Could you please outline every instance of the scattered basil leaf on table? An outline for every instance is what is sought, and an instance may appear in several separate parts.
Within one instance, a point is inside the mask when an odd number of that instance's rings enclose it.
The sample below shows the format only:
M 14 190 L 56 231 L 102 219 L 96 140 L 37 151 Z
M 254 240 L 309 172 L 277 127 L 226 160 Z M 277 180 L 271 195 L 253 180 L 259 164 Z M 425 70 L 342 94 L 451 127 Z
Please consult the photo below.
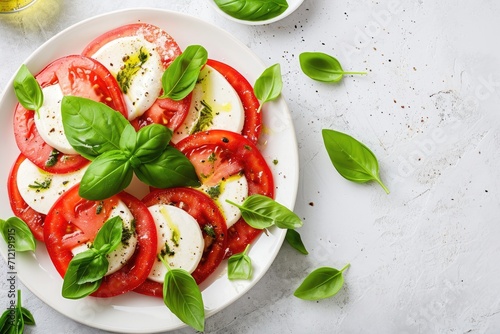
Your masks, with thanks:
M 288 7 L 288 4 L 286 0 L 214 0 L 217 6 L 225 13 L 237 19 L 249 21 L 262 21 L 274 18 L 285 12 Z
M 343 272 L 350 266 L 348 264 L 339 271 L 338 269 L 327 267 L 322 267 L 315 270 L 308 275 L 297 289 L 295 291 L 293 295 L 301 299 L 314 301 L 331 297 L 338 293 L 344 284 Z
M 388 188 L 383 184 L 379 175 L 379 167 L 377 159 L 370 149 L 354 138 L 346 134 L 333 130 L 323 128 L 322 133 L 324 144 L 332 163 L 341 176 L 351 181 L 359 183 L 363 183 L 374 180 L 389 194 Z
M 300 235 L 296 230 L 292 229 L 288 229 L 285 236 L 285 240 L 295 249 L 301 253 L 308 256 L 308 252 L 303 243 Z
M 25 109 L 29 110 L 33 110 L 37 112 L 43 104 L 44 98 L 42 90 L 39 84 L 29 70 L 25 64 L 21 65 L 21 66 L 14 79 L 13 85 L 15 94 L 19 102 Z
M 264 103 L 275 99 L 279 97 L 281 93 L 283 85 L 281 73 L 280 64 L 278 63 L 266 69 L 256 81 L 254 85 L 254 94 L 261 102 L 257 112 L 260 112 Z
M 231 280 L 239 280 L 237 279 L 247 280 L 251 279 L 253 269 L 251 260 L 249 256 L 248 257 L 248 252 L 250 244 L 248 244 L 245 249 L 242 253 L 232 255 L 228 260 L 228 278 Z
M 159 98 L 169 98 L 177 101 L 182 99 L 189 95 L 194 88 L 198 79 L 201 70 L 206 63 L 208 58 L 208 54 L 206 49 L 199 45 L 190 45 L 170 64 L 163 74 L 162 79 L 163 94 Z
M 342 79 L 344 75 L 363 75 L 367 72 L 358 72 L 344 71 L 339 61 L 335 58 L 327 54 L 319 52 L 304 52 L 299 55 L 300 66 L 304 74 L 314 80 L 325 82 L 338 82 Z
M 295 213 L 271 198 L 257 193 L 246 198 L 242 204 L 240 205 L 229 200 L 225 201 L 239 208 L 246 223 L 251 226 L 257 229 L 264 229 L 276 224 L 277 228 L 292 229 L 300 227 L 304 224 Z
M 17 302 L 15 308 L 8 308 L 6 311 L 5 310 L 0 318 L 0 333 L 4 334 L 23 334 L 25 325 L 35 325 L 35 320 L 33 316 L 30 311 L 25 308 L 21 306 L 21 290 L 17 290 Z
M 6 220 L 0 219 L 0 232 L 5 242 L 9 244 L 13 244 L 16 252 L 30 251 L 34 251 L 36 248 L 36 242 L 32 232 L 24 221 L 17 217 L 12 217 Z

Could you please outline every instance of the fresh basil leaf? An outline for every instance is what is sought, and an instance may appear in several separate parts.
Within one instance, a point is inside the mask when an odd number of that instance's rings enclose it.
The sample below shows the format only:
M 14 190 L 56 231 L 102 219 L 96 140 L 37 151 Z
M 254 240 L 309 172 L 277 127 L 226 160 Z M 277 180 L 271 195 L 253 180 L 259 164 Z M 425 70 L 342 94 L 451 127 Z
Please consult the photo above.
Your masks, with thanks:
M 14 245 L 16 252 L 30 251 L 34 251 L 36 248 L 36 242 L 32 232 L 24 221 L 17 217 L 12 217 L 6 220 L 0 219 L 0 232 L 6 243 Z
M 177 316 L 182 321 L 196 330 L 201 332 L 204 330 L 205 314 L 202 296 L 200 290 L 193 277 L 186 271 L 182 269 L 175 269 L 170 269 L 165 275 L 163 289 L 163 297 L 165 305 L 169 308 L 171 312 Z
M 356 72 L 344 71 L 339 61 L 335 58 L 327 54 L 319 52 L 304 52 L 299 55 L 299 60 L 302 71 L 309 77 L 314 80 L 325 82 L 338 82 L 342 79 L 344 75 L 353 75 L 357 74 L 362 75 L 367 73 L 365 72 Z
M 11 324 L 11 319 L 10 317 L 11 311 L 10 309 L 6 309 L 2 314 L 0 318 L 0 333 L 9 333 L 9 331 L 12 325 Z
M 164 152 L 156 159 L 148 163 L 141 164 L 141 165 L 134 169 L 136 175 L 141 181 L 151 186 L 158 188 L 166 188 L 178 186 L 200 187 L 200 183 L 193 166 L 187 157 L 178 150 L 171 146 L 167 146 Z
M 64 277 L 62 289 L 62 296 L 69 299 L 79 299 L 89 295 L 97 290 L 101 283 L 102 279 L 98 279 L 91 281 L 89 279 L 93 273 L 89 269 L 89 265 L 98 256 L 104 257 L 95 253 L 93 250 L 87 250 L 74 256 L 70 262 Z M 82 274 L 86 279 L 81 280 Z M 79 281 L 87 281 L 84 283 L 79 283 Z M 102 274 L 102 268 L 98 268 Z M 97 274 L 93 277 L 96 278 Z
M 266 102 L 271 101 L 279 97 L 281 93 L 283 85 L 281 73 L 280 64 L 278 63 L 266 69 L 256 81 L 254 85 L 254 93 L 257 98 L 261 101 L 258 111 L 259 113 L 263 105 Z
M 336 269 L 328 267 L 322 267 L 315 270 L 309 274 L 295 291 L 293 296 L 306 300 L 318 300 L 331 297 L 338 293 L 342 287 L 344 282 L 343 273 L 349 266 L 349 264 L 339 271 Z
M 243 203 L 239 205 L 229 200 L 225 201 L 239 208 L 246 223 L 251 226 L 258 229 L 263 229 L 275 225 L 280 228 L 291 229 L 301 227 L 303 223 L 301 220 L 295 213 L 279 203 L 266 196 L 258 194 L 254 194 L 246 198 Z
M 140 129 L 137 134 L 137 148 L 134 154 L 142 163 L 147 163 L 152 161 L 159 157 L 165 149 L 170 141 L 172 137 L 173 133 L 170 129 L 162 125 L 156 124 L 151 124 Z
M 208 58 L 208 54 L 206 49 L 199 45 L 190 45 L 168 66 L 162 77 L 163 95 L 159 98 L 169 98 L 178 101 L 183 99 L 191 93 L 195 86 L 201 70 L 206 63 Z
M 120 149 L 120 141 L 122 133 L 125 128 L 129 123 L 125 117 L 105 104 L 88 99 L 74 96 L 64 96 L 61 105 L 61 109 L 63 125 L 66 136 L 71 146 L 81 155 L 90 160 L 94 159 L 101 154 L 108 151 Z
M 305 255 L 309 254 L 303 243 L 301 237 L 299 233 L 293 229 L 288 229 L 285 236 L 286 241 L 295 249 L 301 253 Z
M 131 182 L 133 175 L 133 171 L 129 159 L 126 153 L 117 150 L 113 150 L 102 154 L 96 158 L 88 167 L 84 174 L 80 183 L 79 194 L 82 197 L 91 200 L 102 200 L 112 196 L 125 189 Z
M 29 70 L 25 64 L 21 65 L 21 66 L 14 79 L 13 85 L 15 94 L 19 102 L 25 109 L 38 111 L 43 104 L 44 98 L 42 90 L 39 84 Z
M 77 273 L 77 284 L 81 285 L 95 282 L 100 281 L 105 276 L 108 271 L 109 267 L 109 262 L 105 255 L 93 251 L 92 253 L 94 254 L 92 260 L 88 262 L 83 261 L 79 266 Z
M 288 4 L 286 0 L 214 0 L 216 4 L 223 12 L 237 19 L 251 21 L 262 21 L 276 17 L 283 13 L 288 8 Z
M 118 247 L 121 242 L 123 229 L 123 220 L 120 216 L 116 216 L 107 220 L 99 230 L 93 242 L 93 248 L 101 254 L 108 254 L 113 251 Z
M 228 278 L 231 280 L 239 280 L 237 279 L 247 280 L 251 279 L 253 269 L 252 264 L 250 257 L 246 254 L 248 253 L 249 245 L 247 245 L 244 252 L 237 254 L 232 255 L 228 260 Z
M 134 127 L 130 124 L 126 125 L 121 134 L 119 142 L 119 147 L 122 151 L 126 152 L 131 155 L 135 152 L 136 148 L 137 136 L 137 134 Z
M 25 325 L 36 325 L 36 323 L 34 317 L 30 311 L 23 307 L 21 307 L 21 311 L 23 320 Z
M 341 176 L 351 181 L 359 183 L 363 183 L 374 180 L 388 193 L 390 192 L 382 182 L 379 175 L 379 167 L 377 159 L 370 149 L 360 142 L 349 135 L 336 131 L 328 129 L 323 129 L 322 134 L 325 147 L 332 163 Z

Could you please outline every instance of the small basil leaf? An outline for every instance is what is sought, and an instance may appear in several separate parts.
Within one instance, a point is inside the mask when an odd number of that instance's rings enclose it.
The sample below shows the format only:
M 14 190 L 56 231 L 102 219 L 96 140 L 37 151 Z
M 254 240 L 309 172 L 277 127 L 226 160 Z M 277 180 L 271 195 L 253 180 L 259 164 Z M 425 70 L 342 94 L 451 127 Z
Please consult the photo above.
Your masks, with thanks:
M 193 166 L 187 157 L 178 150 L 171 146 L 167 146 L 164 152 L 156 159 L 148 163 L 143 164 L 134 169 L 136 175 L 141 181 L 151 186 L 158 188 L 166 188 L 178 186 L 185 186 L 196 187 L 200 186 L 200 183 Z
M 176 58 L 167 68 L 162 77 L 163 95 L 159 98 L 169 98 L 176 101 L 181 100 L 191 93 L 195 86 L 202 68 L 206 63 L 208 58 L 208 54 L 206 49 L 199 45 L 190 45 L 185 49 L 183 53 Z
M 315 270 L 309 274 L 295 291 L 293 296 L 306 300 L 318 300 L 331 297 L 338 293 L 342 287 L 344 282 L 343 273 L 349 266 L 349 264 L 339 271 L 336 269 L 328 267 L 322 267 Z
M 74 256 L 70 262 L 64 277 L 62 289 L 62 296 L 69 299 L 78 299 L 89 295 L 98 289 L 101 283 L 101 279 L 81 284 L 78 283 L 82 274 L 86 274 L 86 269 L 96 256 L 96 254 L 93 250 L 88 250 Z
M 89 165 L 82 178 L 79 190 L 79 195 L 84 198 L 91 200 L 102 200 L 112 196 L 125 189 L 131 182 L 133 175 L 133 171 L 129 161 L 129 157 L 125 153 L 115 150 L 104 153 L 99 156 Z
M 0 333 L 9 333 L 10 328 L 12 327 L 11 315 L 11 311 L 10 309 L 6 309 L 2 314 L 0 318 Z
M 245 251 L 241 253 L 232 255 L 228 260 L 228 278 L 231 280 L 239 280 L 237 279 L 247 280 L 251 279 L 252 273 L 252 263 L 250 258 L 247 254 L 249 248 L 248 244 Z
M 256 81 L 254 87 L 254 93 L 257 98 L 261 101 L 261 105 L 259 107 L 258 112 L 260 112 L 262 105 L 266 102 L 271 101 L 279 97 L 281 93 L 283 85 L 282 79 L 281 75 L 280 64 L 275 64 L 265 70 L 261 75 Z
M 162 125 L 156 124 L 151 124 L 140 129 L 137 134 L 137 148 L 134 154 L 142 163 L 147 163 L 152 161 L 159 157 L 165 149 L 169 142 L 172 137 L 173 131 L 168 128 Z
M 279 203 L 266 196 L 258 194 L 254 194 L 246 198 L 241 205 L 235 203 L 228 200 L 225 201 L 239 208 L 246 223 L 251 226 L 258 229 L 263 229 L 275 225 L 280 228 L 291 229 L 301 227 L 303 223 L 301 220 L 295 213 Z
M 325 147 L 332 163 L 341 176 L 351 181 L 359 183 L 363 183 L 374 180 L 388 193 L 390 192 L 382 182 L 379 175 L 379 167 L 377 159 L 370 149 L 360 142 L 349 135 L 336 131 L 323 128 L 322 133 Z
M 21 307 L 22 317 L 25 324 L 26 325 L 36 325 L 34 317 L 30 311 L 23 307 Z
M 361 75 L 366 74 L 366 72 L 347 72 L 343 70 L 339 61 L 335 58 L 327 54 L 319 52 L 304 52 L 299 55 L 299 60 L 302 71 L 309 77 L 314 80 L 325 82 L 338 82 L 346 75 L 360 74 Z
M 77 273 L 77 284 L 81 285 L 95 282 L 100 281 L 106 274 L 108 270 L 109 266 L 109 262 L 105 255 L 99 254 L 94 251 L 94 255 L 93 259 L 89 262 L 80 264 Z
M 93 247 L 97 251 L 102 254 L 108 254 L 117 248 L 121 242 L 123 229 L 123 220 L 120 216 L 116 216 L 107 220 L 99 230 L 95 238 L 93 243 Z
M 171 269 L 165 274 L 163 289 L 163 297 L 165 305 L 169 308 L 171 312 L 177 316 L 182 321 L 196 330 L 202 332 L 204 329 L 205 316 L 202 296 L 200 290 L 193 277 L 186 271 L 182 269 Z
M 13 85 L 15 94 L 20 104 L 25 108 L 29 110 L 33 110 L 37 111 L 43 104 L 44 96 L 41 88 L 39 84 L 31 73 L 28 69 L 26 65 L 22 64 L 20 68 L 15 77 Z
M 103 153 L 112 150 L 120 149 L 120 141 L 122 132 L 129 123 L 125 117 L 105 104 L 88 99 L 74 96 L 66 96 L 62 98 L 61 109 L 63 126 L 66 136 L 71 146 L 80 154 L 86 158 L 92 160 Z
M 286 0 L 214 0 L 218 7 L 227 14 L 237 19 L 251 21 L 262 21 L 276 17 L 283 13 L 288 8 L 288 4 Z
M 0 219 L 0 232 L 6 243 L 14 245 L 16 252 L 30 251 L 34 251 L 36 248 L 36 242 L 32 232 L 24 221 L 17 217 L 12 217 L 6 220 Z
M 285 236 L 286 241 L 295 249 L 301 253 L 305 255 L 309 254 L 303 243 L 300 234 L 296 231 L 292 229 L 288 229 Z
M 126 125 L 121 134 L 119 144 L 119 148 L 123 151 L 127 152 L 131 155 L 135 152 L 136 148 L 137 134 L 133 126 L 129 124 L 127 125 Z

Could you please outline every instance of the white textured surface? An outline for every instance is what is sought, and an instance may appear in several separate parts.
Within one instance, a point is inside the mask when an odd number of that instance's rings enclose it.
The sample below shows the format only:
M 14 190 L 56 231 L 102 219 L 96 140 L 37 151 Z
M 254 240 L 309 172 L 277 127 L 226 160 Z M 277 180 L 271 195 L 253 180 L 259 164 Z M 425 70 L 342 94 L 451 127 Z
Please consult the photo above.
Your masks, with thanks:
M 85 18 L 117 9 L 133 7 L 155 7 L 174 10 L 202 18 L 229 31 L 249 47 L 268 65 L 281 63 L 284 82 L 284 94 L 293 117 L 299 144 L 301 178 L 295 210 L 306 223 L 300 232 L 311 254 L 303 257 L 285 244 L 269 271 L 255 287 L 236 303 L 207 320 L 206 333 L 500 333 L 500 194 L 500 115 L 500 62 L 498 40 L 500 3 L 493 1 L 442 0 L 438 2 L 425 0 L 336 1 L 326 0 L 306 0 L 297 11 L 281 21 L 263 26 L 240 25 L 220 17 L 206 2 L 181 0 L 159 1 L 73 1 L 39 0 L 23 15 L 0 16 L 0 91 L 26 57 L 47 39 L 63 29 Z M 387 196 L 377 184 L 357 185 L 342 179 L 333 168 L 323 147 L 321 128 L 333 128 L 350 134 L 367 144 L 379 158 L 382 177 L 392 193 Z M 306 302 L 293 297 L 293 291 L 309 271 L 321 266 L 341 267 L 348 262 L 352 264 L 345 274 L 346 285 L 336 297 L 318 302 Z M 346 69 L 369 71 L 367 76 L 348 77 L 338 85 L 316 83 L 303 76 L 297 57 L 303 51 L 321 51 L 336 56 Z M 64 318 L 23 288 L 24 305 L 33 312 L 38 326 L 27 329 L 26 333 L 104 333 Z M 7 290 L 6 270 L 0 270 L 0 290 Z M 187 327 L 178 333 L 193 333 Z M 0 296 L 3 305 L 6 295 Z

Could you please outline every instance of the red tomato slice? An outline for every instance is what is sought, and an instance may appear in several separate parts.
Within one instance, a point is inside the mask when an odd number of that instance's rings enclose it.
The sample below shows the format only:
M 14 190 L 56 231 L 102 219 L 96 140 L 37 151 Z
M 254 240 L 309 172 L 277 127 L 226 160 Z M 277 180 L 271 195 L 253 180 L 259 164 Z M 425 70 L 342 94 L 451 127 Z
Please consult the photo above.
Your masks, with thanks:
M 202 183 L 209 185 L 213 185 L 223 179 L 240 172 L 244 173 L 248 183 L 249 195 L 260 194 L 274 198 L 274 183 L 272 173 L 257 147 L 248 139 L 236 133 L 222 130 L 212 130 L 204 132 L 200 132 L 188 137 L 177 143 L 176 147 L 190 159 Z M 228 250 L 226 257 L 239 253 L 260 234 L 262 230 L 255 229 L 248 225 L 241 217 L 235 224 L 228 229 Z
M 73 256 L 72 249 L 76 246 L 93 240 L 98 231 L 109 217 L 110 211 L 118 201 L 122 201 L 128 207 L 135 219 L 135 230 L 137 235 L 138 243 L 134 254 L 124 267 L 112 274 L 104 277 L 99 289 L 91 295 L 97 297 L 109 297 L 118 295 L 137 288 L 148 276 L 156 259 L 157 243 L 157 237 L 155 223 L 146 206 L 139 200 L 133 196 L 124 192 L 103 201 L 91 201 L 81 198 L 78 194 L 78 186 L 74 186 L 58 199 L 46 217 L 44 228 L 45 241 L 48 253 L 58 272 L 63 277 Z
M 82 54 L 86 56 L 91 57 L 104 45 L 118 38 L 133 36 L 142 36 L 147 41 L 156 45 L 156 50 L 160 55 L 165 70 L 170 64 L 182 51 L 176 42 L 167 32 L 156 26 L 144 23 L 137 23 L 122 26 L 102 34 L 87 45 Z M 137 130 L 149 124 L 155 123 L 164 125 L 174 130 L 181 125 L 187 115 L 191 101 L 191 94 L 187 98 L 180 101 L 176 101 L 169 99 L 159 99 L 141 116 L 135 119 L 131 122 Z
M 74 95 L 89 98 L 104 103 L 126 116 L 126 107 L 120 90 L 115 80 L 104 66 L 93 59 L 77 55 L 72 55 L 55 60 L 39 73 L 36 78 L 42 88 L 56 84 L 60 85 L 65 95 Z M 36 112 L 27 110 L 18 103 L 14 117 L 14 131 L 16 142 L 22 154 L 40 168 L 52 173 L 67 173 L 79 169 L 89 162 L 79 155 L 68 155 L 56 151 L 42 139 L 36 128 L 34 118 Z M 54 165 L 47 165 L 48 161 L 55 155 L 57 160 Z
M 224 258 L 227 245 L 226 240 L 227 230 L 225 220 L 218 207 L 212 199 L 200 191 L 190 188 L 171 188 L 156 190 L 148 194 L 143 200 L 147 207 L 157 204 L 164 204 L 173 205 L 185 211 L 198 221 L 205 243 L 205 248 L 200 262 L 192 274 L 197 284 L 201 284 L 209 275 L 213 273 L 220 264 Z M 152 281 L 148 279 L 134 291 L 143 294 L 161 297 L 163 296 L 163 284 Z M 206 232 L 206 227 L 211 228 L 216 236 L 209 236 Z
M 254 143 L 256 144 L 261 132 L 262 114 L 258 110 L 260 103 L 254 94 L 253 87 L 244 76 L 240 74 L 237 70 L 226 64 L 212 59 L 208 59 L 207 64 L 223 75 L 237 93 L 243 105 L 245 114 L 245 122 L 242 131 L 242 135 Z
M 37 240 L 44 241 L 43 228 L 43 224 L 45 219 L 45 215 L 38 212 L 33 209 L 25 202 L 18 189 L 17 182 L 17 178 L 19 166 L 26 159 L 21 153 L 16 160 L 10 172 L 8 180 L 8 193 L 10 201 L 10 205 L 14 215 L 23 220 L 28 226 Z

